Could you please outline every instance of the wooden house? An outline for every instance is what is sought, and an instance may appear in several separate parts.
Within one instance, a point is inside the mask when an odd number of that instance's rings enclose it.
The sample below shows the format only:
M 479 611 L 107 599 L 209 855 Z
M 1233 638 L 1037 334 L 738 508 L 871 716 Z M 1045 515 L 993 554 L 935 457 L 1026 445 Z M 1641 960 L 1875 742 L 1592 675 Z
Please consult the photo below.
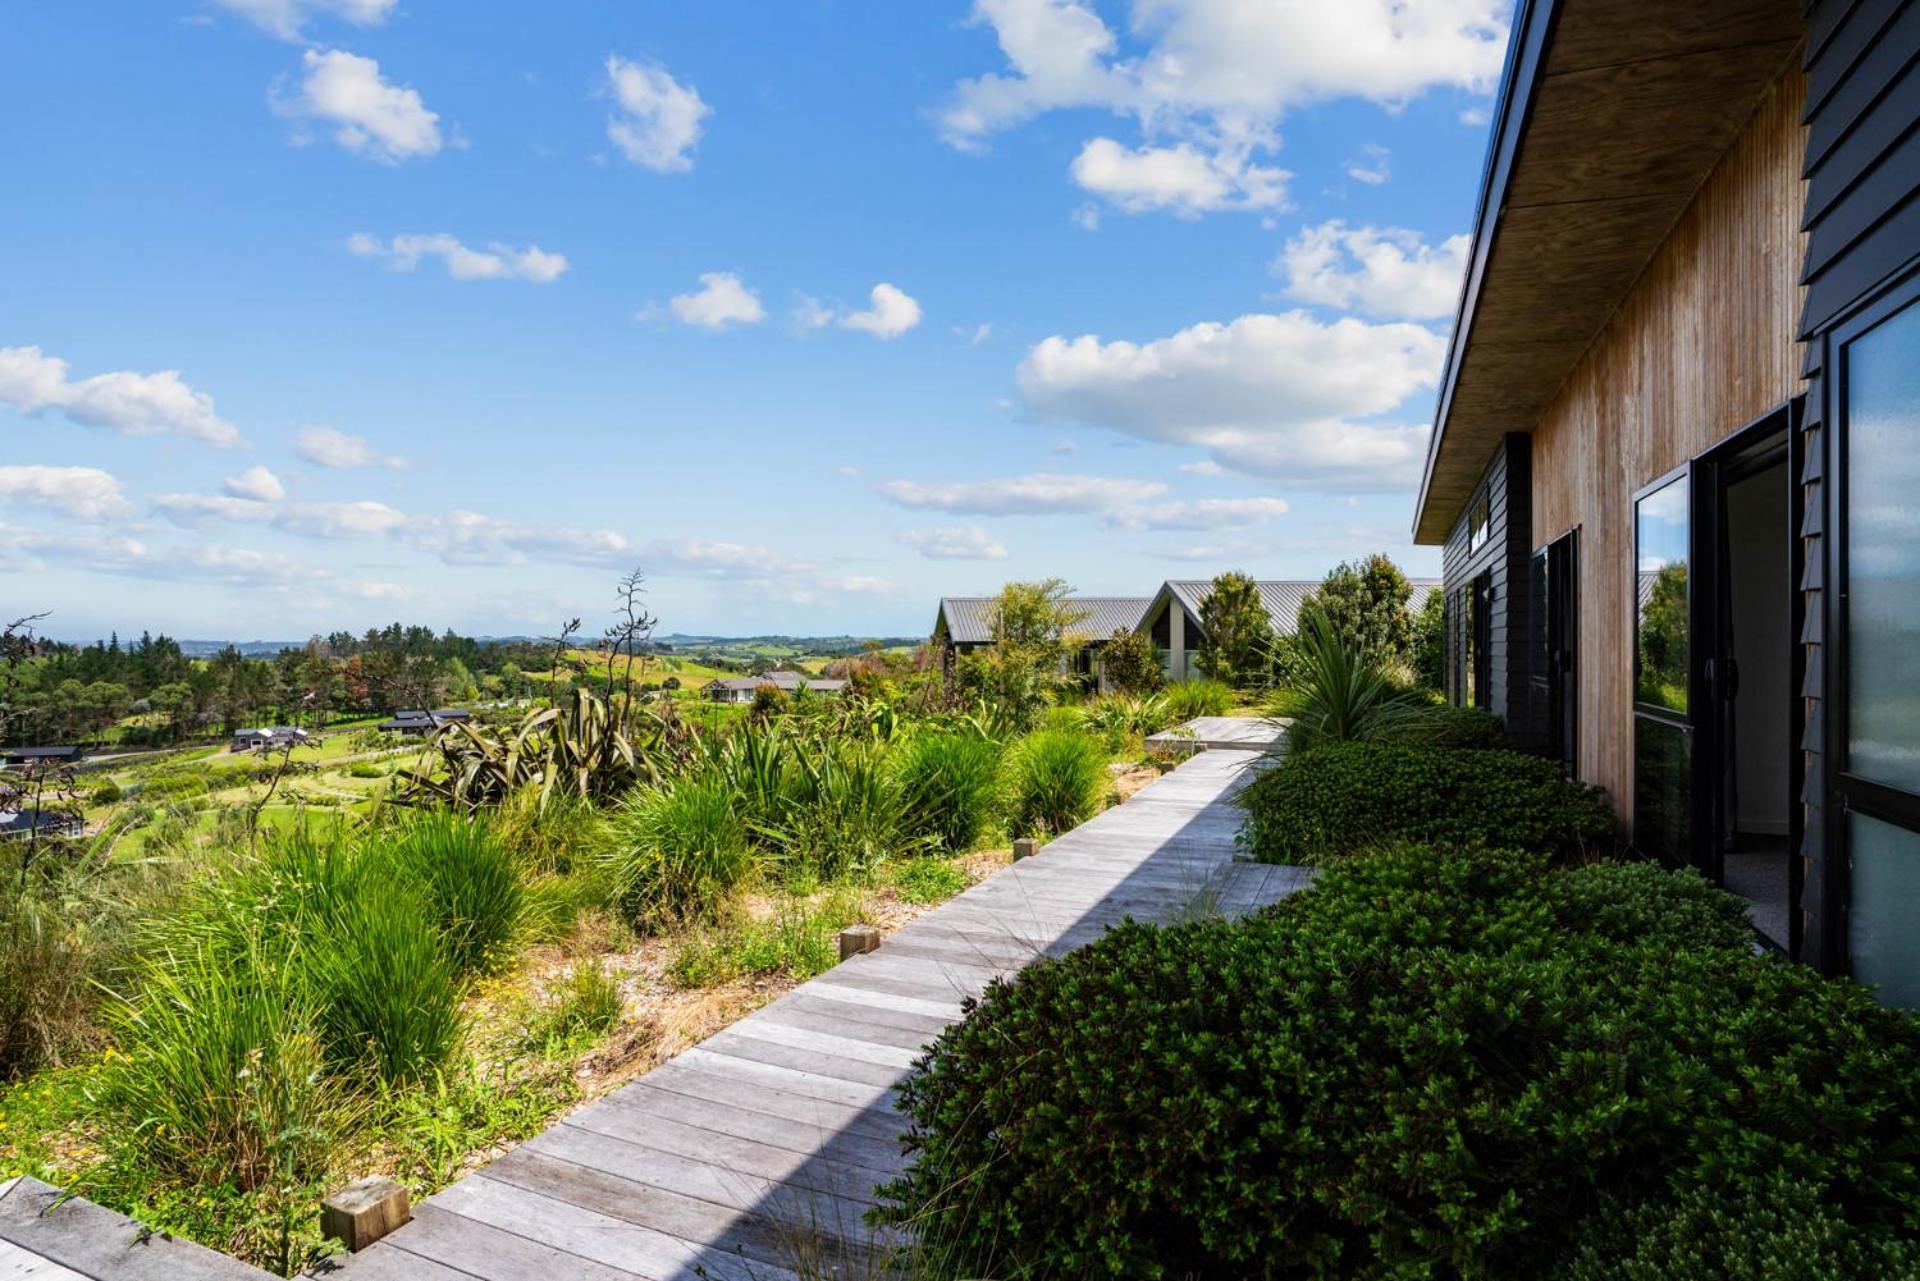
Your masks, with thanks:
M 1521 0 L 1414 523 L 1416 541 L 1444 545 L 1450 697 L 1492 708 L 1517 742 L 1560 758 L 1570 773 L 1605 787 L 1636 846 L 1746 893 L 1757 925 L 1782 950 L 1831 972 L 1855 974 L 1892 1003 L 1920 1006 L 1920 198 L 1920 9 L 1890 0 L 1717 0 L 1662 6 L 1619 0 Z

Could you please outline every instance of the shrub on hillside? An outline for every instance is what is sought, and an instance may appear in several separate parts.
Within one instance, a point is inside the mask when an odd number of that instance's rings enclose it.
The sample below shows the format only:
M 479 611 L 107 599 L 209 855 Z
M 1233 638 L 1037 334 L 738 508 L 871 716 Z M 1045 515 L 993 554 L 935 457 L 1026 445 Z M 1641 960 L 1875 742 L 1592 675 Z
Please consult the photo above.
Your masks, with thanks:
M 1237 797 L 1247 816 L 1240 838 L 1258 861 L 1309 865 L 1397 840 L 1523 848 L 1565 858 L 1610 842 L 1614 833 L 1612 815 L 1598 789 L 1564 779 L 1554 762 L 1508 750 L 1449 750 L 1399 744 L 1354 741 L 1291 753 L 1257 776 Z
M 1597 1214 L 1686 1215 L 1689 1191 L 1791 1179 L 1869 1252 L 1920 1234 L 1920 1028 L 1909 1016 L 1879 1008 L 1861 988 L 1752 952 L 1740 902 L 1691 873 L 1611 863 L 1552 873 L 1537 855 L 1408 846 L 1330 868 L 1313 888 L 1250 920 L 1116 928 L 1094 944 L 997 982 L 916 1066 L 901 1092 L 915 1164 L 883 1192 L 887 1217 L 949 1247 L 970 1276 L 1542 1277 L 1568 1257 Z M 1666 1232 L 1648 1258 L 1679 1258 L 1682 1232 Z M 1750 1281 L 1817 1273 L 1754 1270 Z M 1641 1274 L 1587 1270 L 1579 1281 Z
M 1030 734 L 1013 749 L 1010 766 L 1009 800 L 1011 829 L 1020 834 L 1058 835 L 1078 825 L 1095 811 L 1107 787 L 1106 758 L 1097 741 L 1080 732 L 1045 729 Z
M 524 883 L 515 858 L 486 822 L 443 811 L 420 815 L 394 831 L 377 838 L 372 855 L 390 860 L 395 875 L 421 892 L 443 937 L 443 949 L 462 974 L 490 972 L 505 960 L 521 924 L 525 905 Z
M 903 827 L 908 834 L 927 838 L 935 850 L 957 854 L 973 850 L 996 820 L 1001 806 L 1001 750 L 997 743 L 983 736 L 952 733 L 921 733 L 896 750 L 895 767 L 903 798 Z

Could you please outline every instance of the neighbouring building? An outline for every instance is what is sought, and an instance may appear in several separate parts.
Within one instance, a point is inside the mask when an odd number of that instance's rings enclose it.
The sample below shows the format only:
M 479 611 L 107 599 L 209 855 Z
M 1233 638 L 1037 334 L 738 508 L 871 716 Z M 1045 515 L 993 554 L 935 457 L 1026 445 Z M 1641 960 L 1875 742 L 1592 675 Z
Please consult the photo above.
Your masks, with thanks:
M 1073 597 L 1068 605 L 1083 616 L 1072 626 L 1085 639 L 1070 661 L 1071 670 L 1080 675 L 1099 680 L 1098 652 L 1116 631 L 1135 631 L 1151 598 L 1145 597 Z M 940 600 L 931 640 L 940 652 L 944 668 L 950 673 L 958 657 L 983 649 L 992 643 L 992 612 L 998 596 L 979 597 L 947 597 Z
M 75 765 L 85 759 L 86 749 L 79 746 L 0 747 L 0 765 L 28 767 L 57 767 Z
M 1163 671 L 1169 680 L 1188 680 L 1202 675 L 1197 655 L 1206 648 L 1206 632 L 1201 620 L 1203 605 L 1213 589 L 1211 580 L 1170 580 L 1164 583 L 1146 608 L 1136 629 L 1147 634 L 1161 657 Z M 1299 612 L 1305 599 L 1322 585 L 1321 580 L 1256 580 L 1256 589 L 1274 633 L 1289 636 L 1297 630 Z M 1424 607 L 1429 594 L 1439 588 L 1439 579 L 1408 579 L 1413 590 L 1408 606 L 1416 614 Z
M 232 734 L 230 750 L 235 752 L 249 750 L 286 747 L 289 743 L 304 744 L 308 739 L 307 731 L 297 727 L 272 726 L 241 729 Z
M 429 735 L 450 724 L 471 720 L 471 712 L 459 709 L 407 709 L 397 711 L 388 719 L 376 726 L 381 732 Z
M 1450 697 L 1492 709 L 1513 738 L 1606 789 L 1639 850 L 1701 871 L 1748 897 L 1760 930 L 1788 955 L 1875 985 L 1889 1003 L 1920 1006 L 1920 197 L 1920 9 L 1892 0 L 1718 0 L 1661 8 L 1599 0 L 1521 0 L 1414 522 L 1416 542 L 1443 545 Z
M 771 686 L 788 695 L 796 694 L 803 688 L 813 694 L 831 695 L 840 693 L 848 683 L 844 680 L 813 677 L 801 672 L 789 670 L 777 670 L 760 676 L 714 679 L 701 688 L 707 700 L 724 703 L 750 704 L 761 687 Z

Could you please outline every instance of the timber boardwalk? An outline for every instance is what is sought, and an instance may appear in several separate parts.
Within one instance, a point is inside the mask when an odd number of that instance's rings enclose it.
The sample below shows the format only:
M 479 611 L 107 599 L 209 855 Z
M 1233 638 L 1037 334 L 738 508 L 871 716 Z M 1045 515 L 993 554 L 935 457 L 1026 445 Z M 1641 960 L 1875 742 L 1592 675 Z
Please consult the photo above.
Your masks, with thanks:
M 920 1052 L 992 978 L 1092 940 L 1123 918 L 1168 921 L 1196 912 L 1243 913 L 1277 900 L 1307 883 L 1307 870 L 1233 862 L 1240 813 L 1229 800 L 1259 753 L 1242 750 L 1205 750 L 1130 798 L 893 933 L 876 952 L 855 956 L 581 1110 L 416 1207 L 414 1221 L 334 1269 L 342 1281 L 787 1281 L 824 1275 L 875 1276 L 866 1261 L 880 1241 L 862 1220 L 878 1185 L 899 1171 L 905 1120 L 892 1108 L 893 1091 Z

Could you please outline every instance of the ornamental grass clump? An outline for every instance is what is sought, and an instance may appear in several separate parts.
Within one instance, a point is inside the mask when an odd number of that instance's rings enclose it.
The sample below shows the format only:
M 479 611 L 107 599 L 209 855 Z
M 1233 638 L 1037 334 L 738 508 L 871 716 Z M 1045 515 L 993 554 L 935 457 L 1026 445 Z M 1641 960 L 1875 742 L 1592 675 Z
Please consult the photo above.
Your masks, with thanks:
M 1823 1261 L 1911 1259 L 1920 1219 L 1920 1028 L 1853 985 L 1753 952 L 1741 902 L 1692 873 L 1610 862 L 1554 873 L 1538 854 L 1410 845 L 1330 867 L 1314 886 L 1253 919 L 1157 927 L 1127 923 L 1086 947 L 999 981 L 918 1063 L 902 1089 L 913 1165 L 883 1191 L 883 1219 L 955 1246 L 974 1275 L 1128 1277 L 1553 1278 L 1630 1281 L 1664 1274 L 1614 1265 L 1629 1250 L 1656 1264 L 1688 1255 L 1688 1241 L 1715 1226 L 1698 1193 L 1728 1189 L 1724 1214 L 1758 1223 L 1776 1176 L 1822 1209 Z M 1879 1276 L 1872 1270 L 1805 1272 L 1791 1258 L 1731 1274 L 1710 1271 L 1714 1260 L 1739 1257 L 1722 1226 L 1706 1264 L 1676 1277 Z
M 389 861 L 394 876 L 416 888 L 425 899 L 449 957 L 461 974 L 492 972 L 507 960 L 519 932 L 525 912 L 525 885 L 515 857 L 484 821 L 445 811 L 422 814 L 380 838 L 375 854 Z
M 694 773 L 662 787 L 635 790 L 611 818 L 602 856 L 624 913 L 636 924 L 650 928 L 685 920 L 712 919 L 728 896 L 752 874 L 753 862 L 747 827 L 737 811 L 735 792 L 716 770 Z
M 960 854 L 974 849 L 995 824 L 1002 808 L 1002 752 L 999 744 L 986 736 L 955 733 L 920 733 L 895 750 L 894 765 L 903 801 L 902 829 L 909 835 L 926 838 L 933 852 Z
M 1015 834 L 1058 835 L 1076 826 L 1094 813 L 1107 787 L 1106 757 L 1097 741 L 1079 731 L 1044 729 L 1030 734 L 1013 749 L 1010 765 L 1010 823 Z

